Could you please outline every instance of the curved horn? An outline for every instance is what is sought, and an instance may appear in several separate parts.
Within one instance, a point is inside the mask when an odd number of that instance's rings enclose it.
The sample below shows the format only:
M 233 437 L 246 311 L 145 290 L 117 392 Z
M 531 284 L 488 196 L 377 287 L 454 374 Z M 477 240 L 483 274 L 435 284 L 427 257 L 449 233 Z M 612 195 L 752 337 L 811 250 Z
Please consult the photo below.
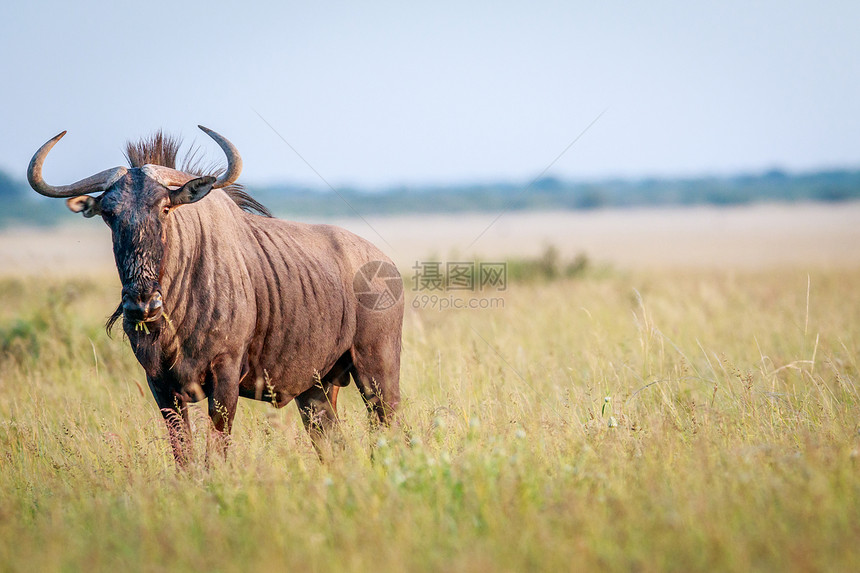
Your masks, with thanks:
M 228 164 L 226 171 L 214 183 L 213 188 L 220 188 L 225 187 L 235 182 L 238 178 L 242 169 L 242 159 L 236 147 L 229 141 L 218 133 L 198 124 L 199 128 L 217 142 L 227 156 Z
M 40 147 L 30 161 L 27 173 L 28 181 L 33 189 L 37 192 L 48 197 L 57 198 L 73 197 L 85 194 L 104 191 L 118 179 L 128 172 L 125 167 L 118 167 L 106 170 L 70 185 L 53 186 L 45 182 L 42 176 L 42 168 L 45 158 L 54 146 L 67 132 L 63 131 Z
M 192 175 L 178 170 L 163 166 L 154 164 L 146 164 L 140 169 L 146 176 L 156 181 L 160 184 L 166 187 L 176 187 L 181 186 L 191 180 L 201 177 L 197 175 Z

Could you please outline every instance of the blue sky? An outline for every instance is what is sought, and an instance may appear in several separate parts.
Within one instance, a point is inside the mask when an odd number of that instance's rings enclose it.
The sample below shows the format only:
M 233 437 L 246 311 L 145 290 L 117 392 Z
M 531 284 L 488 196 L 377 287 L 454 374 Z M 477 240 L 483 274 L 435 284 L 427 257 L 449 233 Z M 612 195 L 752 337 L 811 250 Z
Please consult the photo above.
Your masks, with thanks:
M 0 168 L 21 177 L 31 154 L 46 140 L 65 128 L 69 133 L 47 160 L 47 181 L 61 184 L 122 163 L 122 142 L 162 128 L 203 144 L 217 158 L 220 153 L 195 126 L 200 123 L 218 131 L 237 144 L 245 160 L 244 182 L 286 181 L 322 185 L 312 170 L 279 138 L 284 137 L 332 185 L 376 186 L 528 179 L 542 171 L 593 119 L 606 112 L 549 171 L 556 176 L 575 178 L 717 174 L 782 167 L 791 170 L 860 166 L 860 3 L 852 2 L 612 2 L 338 2 L 242 4 L 231 2 L 68 3 L 50 0 L 0 8 L 0 74 Z

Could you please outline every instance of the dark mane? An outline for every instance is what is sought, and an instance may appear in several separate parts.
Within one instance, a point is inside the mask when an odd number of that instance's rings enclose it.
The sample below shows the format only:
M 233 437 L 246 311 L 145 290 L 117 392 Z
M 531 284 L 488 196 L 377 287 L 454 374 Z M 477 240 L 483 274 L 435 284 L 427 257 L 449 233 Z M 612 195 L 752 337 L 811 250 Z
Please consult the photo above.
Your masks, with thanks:
M 131 168 L 139 168 L 146 164 L 160 165 L 174 169 L 178 169 L 176 161 L 179 149 L 181 145 L 181 139 L 164 134 L 160 129 L 148 138 L 143 138 L 136 142 L 130 141 L 126 143 L 125 154 Z
M 198 146 L 190 148 L 183 159 L 181 166 L 177 168 L 177 157 L 182 142 L 181 138 L 174 137 L 159 130 L 147 138 L 143 138 L 136 142 L 128 141 L 124 153 L 131 168 L 139 168 L 146 164 L 160 165 L 185 172 L 193 175 L 218 177 L 225 169 L 215 164 L 206 165 L 205 160 L 200 154 Z M 235 183 L 222 189 L 244 211 L 268 217 L 273 217 L 271 213 L 267 208 L 252 197 L 241 184 Z

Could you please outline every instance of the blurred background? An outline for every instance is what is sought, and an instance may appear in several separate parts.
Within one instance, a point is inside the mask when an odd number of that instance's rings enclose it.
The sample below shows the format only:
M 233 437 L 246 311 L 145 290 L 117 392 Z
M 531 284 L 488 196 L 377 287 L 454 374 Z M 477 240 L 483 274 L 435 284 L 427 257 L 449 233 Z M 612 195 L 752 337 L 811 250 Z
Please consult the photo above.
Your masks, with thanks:
M 279 216 L 310 221 L 335 221 L 371 239 L 404 266 L 425 257 L 539 256 L 554 247 L 562 258 L 580 255 L 619 266 L 690 265 L 704 266 L 841 265 L 860 263 L 860 72 L 857 67 L 859 4 L 847 2 L 726 2 L 706 6 L 664 1 L 646 3 L 497 2 L 237 4 L 224 2 L 68 3 L 50 1 L 2 7 L 0 72 L 6 80 L 0 104 L 0 264 L 5 272 L 63 272 L 113 264 L 105 226 L 73 217 L 59 201 L 38 198 L 23 181 L 32 152 L 60 130 L 70 131 L 46 161 L 45 178 L 56 185 L 123 163 L 123 143 L 163 128 L 221 161 L 221 150 L 195 127 L 199 123 L 217 130 L 237 145 L 246 163 L 241 181 Z

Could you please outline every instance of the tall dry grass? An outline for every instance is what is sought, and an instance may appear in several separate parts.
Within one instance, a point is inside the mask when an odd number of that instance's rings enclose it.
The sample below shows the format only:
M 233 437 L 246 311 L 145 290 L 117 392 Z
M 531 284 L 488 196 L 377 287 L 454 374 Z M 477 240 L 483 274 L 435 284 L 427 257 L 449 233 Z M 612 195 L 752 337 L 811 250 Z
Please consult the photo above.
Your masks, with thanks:
M 860 565 L 860 499 L 858 377 L 860 271 L 689 272 L 632 274 L 605 272 L 556 281 L 509 285 L 503 309 L 441 312 L 407 311 L 402 370 L 405 431 L 371 432 L 355 388 L 343 389 L 340 402 L 345 449 L 333 462 L 319 463 L 292 405 L 283 410 L 241 400 L 228 461 L 208 468 L 202 460 L 208 423 L 201 408 L 192 415 L 201 460 L 180 474 L 174 469 L 161 419 L 127 343 L 106 337 L 101 324 L 115 304 L 118 290 L 111 280 L 0 280 L 0 569 L 11 571 L 65 570 L 556 571 L 597 570 L 857 570 Z

